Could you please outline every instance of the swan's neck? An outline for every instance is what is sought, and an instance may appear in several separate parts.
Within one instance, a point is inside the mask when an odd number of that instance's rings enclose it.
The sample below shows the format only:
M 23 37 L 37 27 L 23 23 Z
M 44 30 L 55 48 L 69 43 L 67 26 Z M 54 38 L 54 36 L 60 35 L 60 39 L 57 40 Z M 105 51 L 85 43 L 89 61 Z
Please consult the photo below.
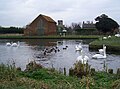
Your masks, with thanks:
M 19 40 L 17 44 L 19 47 L 20 43 Z
M 106 47 L 104 47 L 104 57 L 106 57 Z
M 83 60 L 84 57 L 83 50 L 81 50 L 81 54 Z

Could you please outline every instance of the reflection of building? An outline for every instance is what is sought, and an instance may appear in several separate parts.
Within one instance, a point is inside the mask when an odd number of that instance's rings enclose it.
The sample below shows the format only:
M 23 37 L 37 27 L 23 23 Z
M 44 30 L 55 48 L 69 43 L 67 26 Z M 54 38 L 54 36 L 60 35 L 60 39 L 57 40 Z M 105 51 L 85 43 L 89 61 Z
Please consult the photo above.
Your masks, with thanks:
M 83 20 L 82 28 L 85 29 L 96 29 L 95 24 L 91 21 L 92 22 L 88 21 L 85 23 Z
M 57 26 L 56 28 L 56 23 L 53 19 L 48 16 L 42 15 L 40 14 L 35 20 L 28 25 L 27 25 L 25 30 L 24 31 L 24 35 L 49 35 L 56 34 L 56 30 Z

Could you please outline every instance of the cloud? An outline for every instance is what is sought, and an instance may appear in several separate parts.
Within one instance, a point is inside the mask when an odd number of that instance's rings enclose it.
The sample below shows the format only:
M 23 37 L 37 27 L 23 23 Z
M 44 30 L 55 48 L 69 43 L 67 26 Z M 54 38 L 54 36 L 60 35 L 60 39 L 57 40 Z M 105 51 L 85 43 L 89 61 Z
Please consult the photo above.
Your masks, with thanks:
M 113 1 L 115 0 L 51 0 L 53 1 L 49 0 L 1 0 L 0 7 L 0 25 L 5 26 L 12 26 L 10 25 L 17 26 L 25 26 L 25 25 L 30 23 L 33 20 L 40 14 L 44 14 L 49 16 L 53 18 L 56 22 L 59 19 L 63 19 L 65 24 L 69 24 L 73 22 L 79 22 L 91 20 L 94 20 L 95 17 L 104 13 L 113 18 L 119 22 L 119 16 L 120 12 L 119 3 L 120 2 L 119 0 Z

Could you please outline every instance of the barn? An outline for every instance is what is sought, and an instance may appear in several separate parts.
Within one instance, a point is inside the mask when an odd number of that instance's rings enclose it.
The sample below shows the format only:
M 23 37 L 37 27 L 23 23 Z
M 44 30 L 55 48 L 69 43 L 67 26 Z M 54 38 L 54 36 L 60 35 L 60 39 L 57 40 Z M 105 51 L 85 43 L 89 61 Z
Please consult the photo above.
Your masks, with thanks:
M 56 23 L 51 17 L 40 14 L 37 18 L 35 18 L 29 25 L 28 24 L 24 30 L 24 35 L 27 36 L 39 36 L 48 35 L 52 35 L 56 34 L 56 30 L 57 28 Z

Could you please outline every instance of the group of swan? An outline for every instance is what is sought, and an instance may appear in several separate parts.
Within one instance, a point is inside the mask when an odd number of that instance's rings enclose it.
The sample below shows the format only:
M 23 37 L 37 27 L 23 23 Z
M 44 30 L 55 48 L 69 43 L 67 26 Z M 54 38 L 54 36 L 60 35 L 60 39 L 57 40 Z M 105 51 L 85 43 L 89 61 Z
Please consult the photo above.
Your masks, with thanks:
M 6 46 L 17 47 L 19 46 L 19 40 L 16 44 L 15 42 L 13 43 L 8 42 L 7 41 Z
M 82 64 L 86 64 L 89 59 L 89 57 L 83 54 L 83 50 L 79 51 L 81 52 L 81 55 L 77 57 L 76 61 L 79 62 L 80 60 Z
M 106 58 L 106 46 L 105 45 L 103 45 L 103 49 L 99 49 L 99 54 L 96 54 L 91 57 L 95 59 L 105 59 Z M 80 48 L 78 48 L 80 50 L 81 55 L 77 57 L 76 61 L 81 61 L 82 64 L 86 64 L 89 59 L 89 57 L 83 54 L 83 49 L 82 49 L 82 45 L 80 46 Z M 77 48 L 77 45 L 76 48 Z M 81 48 L 81 49 L 80 49 Z
M 92 58 L 99 59 L 105 59 L 106 57 L 106 47 L 107 46 L 103 45 L 103 49 L 99 49 L 99 54 L 96 54 L 92 56 Z
M 79 51 L 81 55 L 77 57 L 76 61 L 79 62 L 77 61 L 81 61 L 82 64 L 86 64 L 89 59 L 89 57 L 83 54 L 83 50 L 82 43 L 78 43 L 80 44 L 75 46 L 76 51 Z
M 104 40 L 108 38 L 111 38 L 111 35 L 107 36 L 109 37 L 103 37 Z
M 109 35 L 108 37 L 103 37 L 103 39 L 111 38 L 113 36 Z M 116 34 L 115 33 L 115 37 L 120 37 L 120 33 Z

